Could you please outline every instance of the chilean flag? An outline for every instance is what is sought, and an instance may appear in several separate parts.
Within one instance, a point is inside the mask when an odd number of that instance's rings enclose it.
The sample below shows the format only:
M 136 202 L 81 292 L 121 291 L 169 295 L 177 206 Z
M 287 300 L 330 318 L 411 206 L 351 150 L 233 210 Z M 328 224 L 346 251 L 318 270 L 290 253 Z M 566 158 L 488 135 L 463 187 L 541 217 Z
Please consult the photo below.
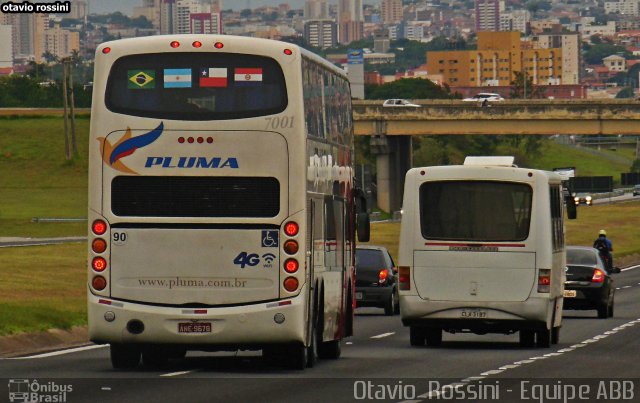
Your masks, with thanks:
M 263 72 L 262 68 L 236 68 L 234 74 L 234 78 L 236 85 L 258 85 L 262 84 L 263 78 Z
M 199 83 L 200 87 L 227 87 L 227 68 L 200 68 L 200 74 Z

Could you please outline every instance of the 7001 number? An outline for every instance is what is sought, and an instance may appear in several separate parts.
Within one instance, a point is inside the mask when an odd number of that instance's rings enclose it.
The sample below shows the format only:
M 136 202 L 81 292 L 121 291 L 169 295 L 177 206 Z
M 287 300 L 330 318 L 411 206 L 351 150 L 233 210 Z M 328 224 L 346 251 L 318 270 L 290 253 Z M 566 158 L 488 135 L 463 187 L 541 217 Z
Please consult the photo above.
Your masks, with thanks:
M 280 117 L 269 117 L 265 118 L 267 123 L 266 128 L 268 130 L 276 130 L 282 128 L 293 128 L 294 120 L 294 116 L 282 116 Z

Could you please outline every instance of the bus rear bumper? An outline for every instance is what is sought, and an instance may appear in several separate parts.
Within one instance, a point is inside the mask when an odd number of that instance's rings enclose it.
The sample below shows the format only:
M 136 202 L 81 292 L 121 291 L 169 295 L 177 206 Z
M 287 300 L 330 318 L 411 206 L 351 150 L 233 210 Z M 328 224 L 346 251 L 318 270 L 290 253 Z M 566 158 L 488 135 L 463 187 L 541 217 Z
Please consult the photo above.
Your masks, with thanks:
M 306 305 L 303 293 L 292 299 L 259 303 L 233 307 L 204 308 L 161 307 L 129 302 L 118 301 L 96 296 L 88 293 L 89 339 L 96 343 L 174 344 L 212 349 L 216 347 L 223 349 L 259 349 L 264 345 L 281 343 L 304 342 Z
M 415 326 L 441 328 L 450 331 L 459 331 L 469 329 L 490 332 L 509 332 L 522 329 L 551 328 L 556 305 L 554 300 L 547 297 L 530 297 L 525 301 L 503 302 L 486 302 L 478 303 L 447 301 L 426 301 L 418 296 L 400 296 L 400 302 L 402 323 L 406 326 Z M 560 304 L 560 314 L 562 309 Z

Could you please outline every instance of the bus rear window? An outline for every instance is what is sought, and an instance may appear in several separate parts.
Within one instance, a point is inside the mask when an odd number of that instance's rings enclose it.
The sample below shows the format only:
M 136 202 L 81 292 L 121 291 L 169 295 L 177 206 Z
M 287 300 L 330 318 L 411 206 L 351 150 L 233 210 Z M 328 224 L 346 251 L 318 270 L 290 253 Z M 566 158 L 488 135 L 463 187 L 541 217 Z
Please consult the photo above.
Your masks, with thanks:
M 532 189 L 529 185 L 520 183 L 489 181 L 439 181 L 423 183 L 420 188 L 420 210 L 422 235 L 426 239 L 469 241 L 522 241 L 528 237 L 531 217 L 532 197 Z
M 287 95 L 284 74 L 278 63 L 273 59 L 261 56 L 227 53 L 157 53 L 155 54 L 140 54 L 122 57 L 115 62 L 109 75 L 105 99 L 106 107 L 113 112 L 142 117 L 179 120 L 222 120 L 247 118 L 275 114 L 283 111 L 287 105 Z

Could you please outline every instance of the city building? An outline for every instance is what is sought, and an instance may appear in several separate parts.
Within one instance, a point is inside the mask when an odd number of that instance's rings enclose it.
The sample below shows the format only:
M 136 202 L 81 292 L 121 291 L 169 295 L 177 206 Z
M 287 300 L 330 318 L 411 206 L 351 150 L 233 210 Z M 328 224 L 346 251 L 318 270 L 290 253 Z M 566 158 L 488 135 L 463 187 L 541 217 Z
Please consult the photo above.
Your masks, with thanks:
M 339 43 L 349 43 L 363 38 L 364 30 L 364 22 L 363 5 L 362 0 L 338 0 L 338 25 Z
M 6 40 L 0 41 L 0 68 L 11 68 L 13 65 L 13 30 L 11 25 L 0 25 L 0 36 Z
M 475 5 L 475 21 L 476 31 L 498 31 L 500 28 L 500 0 L 476 0 Z
M 382 22 L 385 24 L 390 24 L 399 23 L 403 21 L 403 11 L 402 0 L 382 0 L 380 6 L 381 10 Z
M 161 12 L 162 8 L 161 3 L 162 0 L 143 0 L 142 5 L 133 9 L 132 18 L 144 17 L 152 23 L 155 28 L 160 28 L 161 22 Z
M 329 19 L 330 16 L 329 11 L 329 5 L 327 0 L 309 0 L 305 2 L 303 16 L 304 20 L 318 20 Z
M 536 35 L 531 38 L 532 47 L 535 49 L 543 49 L 562 48 L 562 84 L 579 84 L 581 80 L 581 67 L 582 63 L 581 52 L 581 39 L 578 33 L 552 33 Z
M 533 80 L 533 84 L 544 85 L 551 85 L 564 84 L 562 65 L 562 49 L 558 48 L 540 49 L 526 49 L 521 45 L 520 32 L 478 32 L 477 50 L 467 51 L 445 51 L 427 52 L 427 67 L 429 74 L 441 74 L 445 82 L 451 86 L 477 87 L 486 86 L 509 86 L 515 78 L 515 73 L 525 71 Z
M 10 25 L 12 31 L 10 44 L 12 44 L 12 51 L 14 64 L 17 62 L 31 61 L 32 60 L 39 63 L 43 61 L 42 55 L 45 51 L 45 40 L 44 35 L 49 23 L 49 15 L 40 13 L 26 14 L 22 13 L 18 14 L 0 13 L 0 25 Z
M 173 34 L 177 32 L 177 13 L 176 0 L 161 0 L 160 7 L 160 25 L 159 29 L 161 34 Z
M 56 56 L 56 57 L 60 59 L 71 56 L 74 50 L 79 52 L 80 48 L 80 36 L 78 32 L 69 31 L 58 26 L 46 30 L 44 35 L 45 39 L 45 50 Z
M 579 26 L 579 31 L 583 38 L 587 39 L 594 35 L 597 35 L 605 37 L 611 37 L 615 35 L 616 31 L 616 21 L 608 21 L 606 25 L 583 25 Z
M 519 31 L 524 34 L 527 34 L 529 31 L 531 16 L 529 10 L 517 10 L 509 13 L 500 14 L 500 31 Z
M 303 36 L 306 42 L 315 47 L 324 49 L 325 48 L 337 46 L 337 25 L 334 20 L 326 19 L 318 19 L 316 20 L 310 20 L 305 22 Z
M 623 72 L 627 71 L 626 65 L 626 61 L 624 57 L 617 55 L 610 55 L 610 56 L 603 58 L 603 65 L 608 68 L 609 72 Z
M 70 13 L 65 17 L 75 19 L 85 19 L 88 14 L 88 6 L 87 1 L 83 0 L 73 0 L 70 5 Z
M 612 2 L 605 2 L 604 5 L 605 14 L 618 14 L 623 15 L 638 16 L 640 11 L 639 6 L 639 0 L 619 0 Z
M 190 33 L 195 34 L 222 34 L 223 31 L 221 15 L 220 13 L 212 12 L 204 12 L 202 13 L 191 13 L 189 17 L 190 19 Z

